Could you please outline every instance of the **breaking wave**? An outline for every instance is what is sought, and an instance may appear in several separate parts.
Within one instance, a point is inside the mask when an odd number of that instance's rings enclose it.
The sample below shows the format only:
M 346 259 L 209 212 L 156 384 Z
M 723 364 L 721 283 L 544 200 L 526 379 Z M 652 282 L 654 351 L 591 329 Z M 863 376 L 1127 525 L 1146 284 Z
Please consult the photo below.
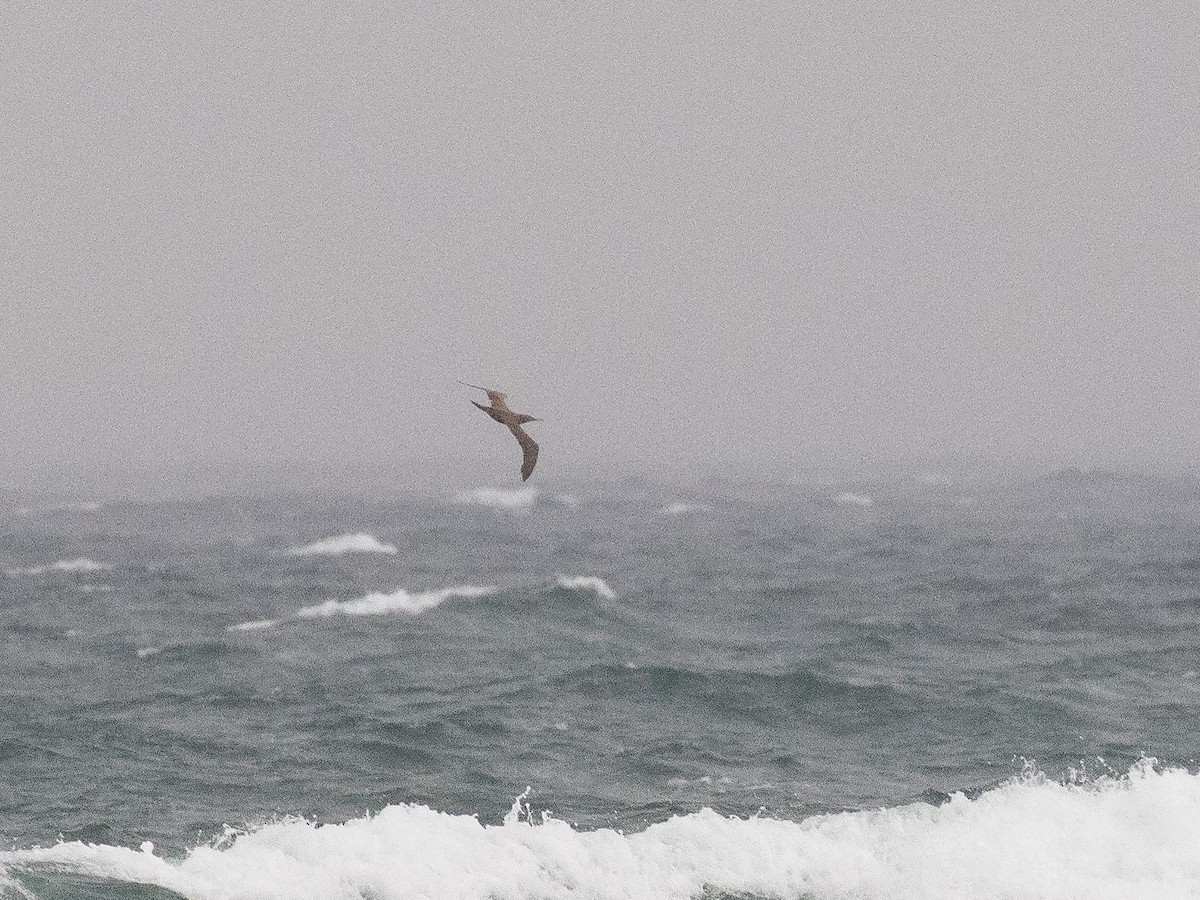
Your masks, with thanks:
M 283 620 L 277 619 L 261 619 L 241 622 L 227 627 L 227 631 L 245 632 L 269 629 L 279 624 Z
M 315 619 L 342 615 L 360 617 L 404 613 L 415 616 L 434 608 L 451 599 L 475 599 L 496 594 L 498 590 L 495 586 L 457 585 L 438 590 L 415 592 L 402 588 L 390 592 L 373 591 L 360 598 L 348 600 L 328 599 L 321 603 L 304 607 L 292 614 L 277 618 L 266 618 L 243 621 L 225 627 L 226 632 L 251 632 L 270 629 L 284 622 L 300 619 Z M 594 576 L 570 576 L 558 574 L 554 583 L 561 589 L 584 594 L 589 593 L 603 600 L 609 601 L 617 599 L 617 593 L 601 578 Z
M 10 569 L 5 572 L 10 576 L 38 576 L 57 573 L 86 574 L 111 570 L 113 566 L 87 558 L 79 558 L 71 560 L 62 560 L 46 565 L 22 569 Z
M 853 492 L 843 492 L 834 497 L 834 502 L 839 505 L 850 506 L 869 507 L 873 505 L 874 501 L 869 495 Z
M 455 496 L 455 503 L 463 505 L 477 505 L 491 508 L 515 510 L 528 510 L 534 503 L 538 494 L 537 489 L 529 486 L 517 489 L 481 488 L 460 492 Z
M 307 545 L 289 548 L 285 554 L 295 556 L 340 555 L 351 553 L 377 553 L 393 555 L 399 552 L 394 545 L 381 542 L 372 534 L 361 532 L 324 539 Z
M 567 590 L 578 591 L 590 591 L 602 599 L 607 600 L 614 600 L 617 596 L 614 590 L 601 578 L 594 576 L 568 576 L 560 574 L 556 578 L 558 586 Z
M 401 588 L 391 593 L 373 592 L 354 600 L 340 601 L 331 599 L 319 604 L 303 608 L 295 614 L 301 618 L 315 618 L 339 615 L 356 616 L 372 616 L 398 613 L 419 614 L 435 607 L 450 599 L 462 598 L 471 599 L 490 595 L 496 593 L 496 588 L 491 586 L 459 585 L 439 590 L 413 593 Z M 252 627 L 268 627 L 252 623 L 243 623 L 247 630 Z
M 14 510 L 15 514 L 22 517 L 44 513 L 75 512 L 94 512 L 104 509 L 105 501 L 66 501 L 48 506 L 38 507 L 22 506 Z
M 161 858 L 147 841 L 139 850 L 71 841 L 45 848 L 0 852 L 0 886 L 64 871 L 90 878 L 156 886 L 195 900 L 228 898 L 314 900 L 357 897 L 554 898 L 632 898 L 804 897 L 873 900 L 919 900 L 923 898 L 1139 898 L 1165 900 L 1197 896 L 1200 886 L 1200 776 L 1181 769 L 1157 770 L 1148 760 L 1125 775 L 1063 785 L 1032 771 L 972 799 L 958 793 L 938 807 L 921 802 L 894 808 L 818 815 L 799 822 L 762 817 L 726 817 L 706 809 L 626 834 L 608 829 L 582 832 L 544 814 L 537 825 L 523 793 L 502 825 L 484 825 L 474 816 L 452 815 L 416 805 L 390 805 L 375 815 L 327 826 L 290 818 L 245 832 L 230 830 L 219 841 L 193 849 L 181 861 Z
M 680 501 L 675 501 L 659 509 L 659 514 L 663 515 L 680 516 L 688 514 L 712 512 L 713 508 L 710 504 L 688 503 Z

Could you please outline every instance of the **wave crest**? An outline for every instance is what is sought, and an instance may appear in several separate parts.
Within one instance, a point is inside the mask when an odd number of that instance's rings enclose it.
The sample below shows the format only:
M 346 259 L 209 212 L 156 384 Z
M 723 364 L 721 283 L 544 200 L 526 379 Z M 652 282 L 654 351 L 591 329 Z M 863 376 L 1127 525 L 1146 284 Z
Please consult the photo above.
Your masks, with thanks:
M 874 505 L 873 498 L 868 495 L 861 493 L 847 491 L 839 494 L 833 498 L 835 503 L 839 505 L 846 506 L 870 507 Z
M 528 510 L 534 503 L 538 494 L 537 488 L 527 487 L 514 489 L 488 488 L 484 487 L 458 493 L 455 498 L 455 503 L 462 505 L 475 505 L 498 509 L 519 510 Z
M 114 566 L 86 558 L 78 558 L 70 560 L 62 560 L 46 565 L 22 569 L 10 569 L 5 572 L 10 576 L 38 576 L 55 573 L 86 574 L 112 570 Z
M 603 600 L 615 600 L 617 596 L 616 592 L 601 578 L 594 576 L 567 576 L 559 573 L 556 579 L 558 586 L 566 590 L 579 591 L 590 591 Z
M 798 822 L 766 818 L 727 818 L 707 809 L 625 834 L 605 828 L 583 833 L 554 818 L 531 828 L 530 816 L 510 815 L 502 825 L 484 825 L 475 817 L 442 813 L 423 806 L 390 806 L 373 816 L 320 826 L 292 818 L 193 849 L 180 863 L 157 857 L 148 843 L 138 850 L 68 841 L 48 848 L 0 852 L 0 864 L 10 877 L 32 871 L 65 869 L 92 877 L 155 885 L 198 900 L 227 897 L 314 900 L 352 896 L 491 898 L 653 897 L 677 900 L 720 895 L 837 898 L 1045 897 L 1068 898 L 1192 898 L 1200 881 L 1200 776 L 1180 769 L 1156 770 L 1148 761 L 1125 776 L 1062 785 L 1035 774 L 1017 778 L 972 800 L 958 793 L 940 807 L 919 803 L 895 808 L 821 815 Z
M 281 619 L 262 619 L 245 621 L 232 625 L 226 627 L 226 631 L 235 632 L 245 632 L 271 629 L 280 623 Z
M 709 504 L 697 503 L 688 503 L 680 501 L 674 501 L 661 508 L 658 512 L 661 515 L 680 516 L 698 513 L 707 513 L 713 511 L 713 507 Z
M 395 555 L 399 550 L 393 545 L 382 542 L 371 533 L 361 532 L 324 539 L 307 545 L 289 548 L 285 553 L 292 556 L 339 555 L 351 553 L 377 553 Z
M 319 604 L 303 608 L 295 614 L 301 618 L 318 618 L 338 615 L 357 616 L 371 616 L 391 614 L 400 612 L 417 615 L 441 604 L 447 600 L 456 598 L 473 599 L 496 593 L 496 588 L 491 586 L 459 585 L 438 590 L 412 593 L 402 588 L 391 593 L 373 592 L 354 600 L 340 601 L 331 599 Z

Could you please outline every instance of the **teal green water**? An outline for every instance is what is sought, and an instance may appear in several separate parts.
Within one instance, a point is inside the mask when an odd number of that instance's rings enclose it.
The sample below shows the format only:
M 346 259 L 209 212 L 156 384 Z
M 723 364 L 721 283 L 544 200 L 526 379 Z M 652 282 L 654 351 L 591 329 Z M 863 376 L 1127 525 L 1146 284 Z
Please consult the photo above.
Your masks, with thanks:
M 629 834 L 702 811 L 802 822 L 820 814 L 985 796 L 1007 782 L 1030 759 L 1052 780 L 1125 771 L 1146 755 L 1165 767 L 1194 765 L 1200 729 L 1200 493 L 1194 483 L 1069 474 L 1019 483 L 889 483 L 821 488 L 769 485 L 666 487 L 588 485 L 572 497 L 510 493 L 491 506 L 445 498 L 280 497 L 66 506 L 27 500 L 0 519 L 0 650 L 0 825 L 11 883 L 39 897 L 162 897 L 167 889 L 61 862 L 46 866 L 19 854 L 61 841 L 136 849 L 147 840 L 168 860 L 220 839 L 226 827 L 251 828 L 289 816 L 340 824 L 405 803 L 498 826 L 525 786 L 534 821 L 545 811 L 585 832 L 611 828 Z M 290 553 L 322 539 L 368 533 L 395 552 Z

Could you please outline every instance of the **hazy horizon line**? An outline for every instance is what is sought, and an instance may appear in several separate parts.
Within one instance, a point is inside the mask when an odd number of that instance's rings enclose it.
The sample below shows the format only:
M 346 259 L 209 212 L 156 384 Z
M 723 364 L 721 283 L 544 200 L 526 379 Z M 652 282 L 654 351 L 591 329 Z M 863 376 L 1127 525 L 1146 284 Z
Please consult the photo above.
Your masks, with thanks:
M 1166 466 L 1162 462 L 1092 459 L 1055 455 L 973 453 L 877 460 L 814 462 L 798 467 L 649 462 L 589 462 L 572 465 L 526 483 L 493 458 L 481 462 L 464 457 L 450 457 L 450 463 L 435 471 L 420 461 L 404 459 L 389 462 L 325 457 L 298 459 L 208 459 L 185 463 L 171 462 L 42 467 L 35 471 L 0 473 L 0 493 L 52 496 L 101 496 L 135 499 L 229 493 L 271 494 L 290 493 L 444 493 L 484 485 L 516 490 L 528 488 L 564 491 L 575 485 L 602 483 L 642 483 L 678 487 L 717 482 L 736 484 L 846 485 L 912 480 L 933 484 L 966 481 L 1027 481 L 1057 474 L 1104 475 L 1188 480 L 1200 477 L 1200 466 L 1188 459 Z

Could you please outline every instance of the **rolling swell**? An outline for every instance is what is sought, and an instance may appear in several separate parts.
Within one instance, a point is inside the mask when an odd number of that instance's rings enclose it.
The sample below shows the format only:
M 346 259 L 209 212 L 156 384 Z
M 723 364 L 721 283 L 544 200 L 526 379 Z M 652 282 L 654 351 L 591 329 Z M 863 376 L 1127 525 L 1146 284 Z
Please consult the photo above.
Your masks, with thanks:
M 892 685 L 862 685 L 823 676 L 805 669 L 773 674 L 726 670 L 696 671 L 677 667 L 598 664 L 562 675 L 555 682 L 555 687 L 591 698 L 612 698 L 649 704 L 693 703 L 705 705 L 714 716 L 745 718 L 761 724 L 778 724 L 781 716 L 811 716 L 841 727 L 853 727 L 856 721 L 870 725 L 904 717 L 913 711 L 913 704 Z
M 1105 834 L 1146 855 L 1193 833 L 1192 776 L 1177 772 L 1195 758 L 1200 632 L 1193 564 L 1200 511 L 1168 497 L 1138 517 L 1057 496 L 972 489 L 969 507 L 909 487 L 849 486 L 874 498 L 871 507 L 830 504 L 838 491 L 704 489 L 683 495 L 644 484 L 607 487 L 569 511 L 552 501 L 516 513 L 417 501 L 292 499 L 109 505 L 103 517 L 62 517 L 44 531 L 10 536 L 0 570 L 84 557 L 114 563 L 113 571 L 12 577 L 0 627 L 0 846 L 17 848 L 0 865 L 41 897 L 136 896 L 141 883 L 201 900 L 268 895 L 257 876 L 276 861 L 299 897 L 410 896 L 421 876 L 399 870 L 406 860 L 430 859 L 440 881 L 429 895 L 489 896 L 1103 897 L 1104 878 L 1124 877 L 1104 854 Z M 1058 781 L 1085 759 L 1090 771 L 1126 770 L 1145 754 L 1164 760 L 1161 770 L 1077 790 Z M 285 555 L 317 538 L 365 534 L 397 551 Z M 1155 872 L 1139 868 L 1149 896 L 1168 897 L 1191 865 L 1182 850 Z M 503 824 L 527 784 L 534 823 L 550 810 L 557 825 Z M 1023 757 L 1034 758 L 1050 778 L 1007 784 Z M 1152 842 L 1130 823 L 1170 823 Z M 487 873 L 485 887 L 453 880 L 465 872 Z M 218 844 L 224 822 L 245 832 Z M 682 495 L 688 513 L 661 514 Z M 494 585 L 487 595 L 454 588 Z

